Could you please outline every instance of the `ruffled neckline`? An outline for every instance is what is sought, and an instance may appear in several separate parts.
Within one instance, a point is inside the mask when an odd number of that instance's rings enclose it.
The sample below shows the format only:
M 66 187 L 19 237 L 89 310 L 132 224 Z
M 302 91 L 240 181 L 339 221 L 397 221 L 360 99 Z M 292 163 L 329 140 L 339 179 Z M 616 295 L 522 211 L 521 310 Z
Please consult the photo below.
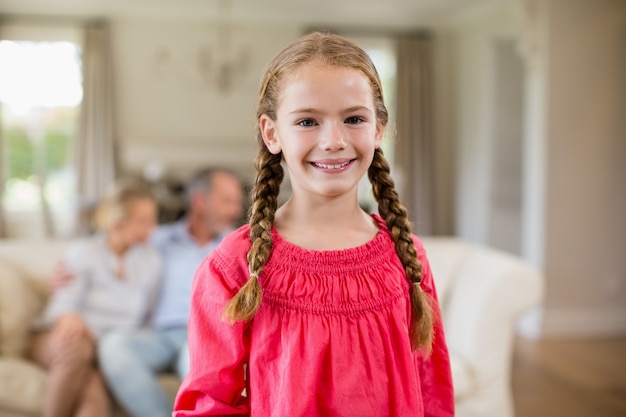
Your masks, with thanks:
M 395 249 L 385 222 L 378 214 L 371 214 L 379 229 L 378 233 L 369 241 L 361 245 L 350 248 L 324 251 L 316 250 L 308 250 L 283 239 L 276 229 L 272 227 L 272 235 L 273 245 L 272 254 L 268 263 L 272 263 L 272 257 L 283 263 L 288 264 L 290 268 L 315 272 L 333 272 L 362 270 L 376 265 L 388 257 L 390 251 L 395 253 Z

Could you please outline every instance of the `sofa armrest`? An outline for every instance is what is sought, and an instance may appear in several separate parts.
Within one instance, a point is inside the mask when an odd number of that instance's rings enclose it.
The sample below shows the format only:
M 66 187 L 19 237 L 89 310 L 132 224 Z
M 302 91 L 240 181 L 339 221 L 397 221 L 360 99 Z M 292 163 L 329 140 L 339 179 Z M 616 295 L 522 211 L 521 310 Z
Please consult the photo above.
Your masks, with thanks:
M 2 411 L 6 410 L 18 414 L 37 415 L 41 413 L 42 395 L 47 378 L 47 374 L 44 370 L 33 363 L 19 358 L 0 358 L 0 415 L 3 415 Z
M 23 356 L 27 348 L 32 322 L 41 309 L 43 301 L 29 279 L 24 276 L 21 272 L 4 262 L 0 262 L 0 357 L 18 357 Z
M 474 246 L 471 253 L 457 270 L 457 275 L 454 286 L 450 291 L 443 317 L 447 341 L 451 356 L 456 362 L 457 370 L 478 384 L 483 385 L 509 375 L 512 357 L 512 341 L 517 319 L 522 312 L 540 302 L 543 294 L 543 281 L 540 273 L 520 258 L 492 249 Z

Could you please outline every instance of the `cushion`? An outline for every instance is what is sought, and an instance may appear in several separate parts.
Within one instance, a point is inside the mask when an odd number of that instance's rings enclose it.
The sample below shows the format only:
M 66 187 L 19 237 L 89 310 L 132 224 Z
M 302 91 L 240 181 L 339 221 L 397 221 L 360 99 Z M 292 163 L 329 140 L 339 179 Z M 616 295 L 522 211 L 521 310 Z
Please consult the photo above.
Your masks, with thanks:
M 43 369 L 31 362 L 18 358 L 0 358 L 0 410 L 0 414 L 3 415 L 2 411 L 7 410 L 21 414 L 24 413 L 31 415 L 40 415 L 42 404 L 43 394 L 47 377 Z
M 4 262 L 0 262 L 0 356 L 4 357 L 11 356 L 16 357 L 23 356 L 26 351 L 31 324 L 41 308 L 42 301 L 28 279 L 24 277 L 15 269 Z

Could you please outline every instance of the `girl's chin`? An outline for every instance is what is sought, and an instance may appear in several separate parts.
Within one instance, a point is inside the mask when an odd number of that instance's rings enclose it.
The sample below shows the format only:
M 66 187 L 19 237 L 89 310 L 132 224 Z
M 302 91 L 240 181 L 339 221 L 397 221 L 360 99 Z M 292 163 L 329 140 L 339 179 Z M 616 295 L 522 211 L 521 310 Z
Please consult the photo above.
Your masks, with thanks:
M 321 187 L 316 189 L 317 194 L 323 197 L 330 199 L 337 198 L 345 196 L 354 192 L 355 188 L 353 185 L 353 187 L 347 186 L 342 187 Z

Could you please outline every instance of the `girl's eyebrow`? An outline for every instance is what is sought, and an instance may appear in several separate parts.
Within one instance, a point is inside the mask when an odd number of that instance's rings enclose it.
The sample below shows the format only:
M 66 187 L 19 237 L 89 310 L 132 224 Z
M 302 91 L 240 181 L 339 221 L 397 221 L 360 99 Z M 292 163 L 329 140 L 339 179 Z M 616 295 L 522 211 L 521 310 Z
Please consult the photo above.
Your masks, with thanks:
M 371 109 L 366 106 L 361 105 L 357 105 L 349 108 L 344 111 L 344 112 L 349 113 L 359 111 L 363 111 L 363 110 L 367 111 L 371 111 Z
M 292 111 L 288 114 L 306 113 L 315 113 L 319 112 L 315 109 L 313 108 L 304 108 L 300 109 L 297 109 L 293 111 Z
M 361 105 L 357 105 L 348 108 L 342 111 L 342 113 L 349 113 L 357 111 L 371 111 L 371 109 L 366 106 Z M 313 113 L 323 113 L 323 111 L 318 110 L 314 108 L 304 108 L 300 109 L 297 109 L 293 111 L 292 111 L 288 114 Z

